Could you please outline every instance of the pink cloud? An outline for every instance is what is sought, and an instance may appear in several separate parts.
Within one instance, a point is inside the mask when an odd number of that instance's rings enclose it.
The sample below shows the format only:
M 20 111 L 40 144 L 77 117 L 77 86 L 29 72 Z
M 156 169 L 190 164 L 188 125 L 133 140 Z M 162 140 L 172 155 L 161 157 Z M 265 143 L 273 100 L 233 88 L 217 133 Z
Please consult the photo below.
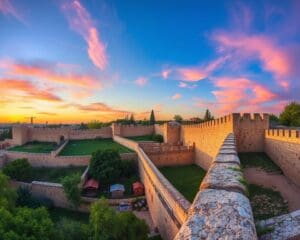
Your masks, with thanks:
M 139 78 L 135 80 L 135 84 L 139 86 L 145 86 L 148 82 L 148 78 L 144 77 L 139 77 Z
M 167 79 L 168 78 L 176 80 L 184 81 L 189 82 L 197 82 L 202 80 L 206 78 L 214 71 L 222 65 L 229 57 L 229 55 L 225 55 L 225 56 L 220 57 L 206 65 L 202 66 L 190 67 L 176 67 L 165 69 L 163 70 L 161 74 L 163 78 Z
M 172 98 L 173 100 L 177 100 L 183 97 L 182 96 L 182 95 L 178 93 L 177 93 L 173 95 Z
M 9 62 L 2 63 L 1 68 L 7 69 L 10 74 L 25 76 L 35 77 L 43 80 L 47 80 L 51 82 L 59 83 L 87 89 L 100 89 L 102 86 L 98 79 L 94 78 L 95 77 L 89 75 L 79 74 L 73 72 L 69 69 L 67 69 L 67 72 L 64 72 L 64 68 L 51 65 L 37 65 Z
M 83 37 L 87 43 L 89 49 L 87 49 L 89 57 L 95 66 L 102 70 L 106 68 L 108 62 L 107 57 L 105 44 L 102 42 L 99 35 L 100 35 L 89 13 L 82 5 L 79 0 L 73 0 L 71 1 L 66 1 L 61 7 L 72 29 Z
M 37 87 L 32 82 L 18 79 L 10 79 L 2 78 L 4 79 L 0 79 L 0 89 L 1 95 L 4 94 L 8 95 L 15 94 L 19 97 L 20 96 L 19 94 L 21 93 L 33 99 L 39 100 L 52 101 L 61 101 L 60 97 L 59 97 L 55 95 L 50 91 L 45 89 L 41 89 Z
M 189 84 L 185 82 L 180 82 L 178 86 L 178 87 L 182 88 L 186 88 L 193 89 L 197 87 L 197 85 L 195 84 Z
M 14 5 L 13 5 L 11 0 L 0 0 L 0 12 L 1 12 L 5 15 L 11 15 L 20 21 L 20 22 L 25 23 L 24 19 L 23 18 L 19 12 L 17 10 Z
M 230 51 L 234 51 L 234 54 L 241 60 L 247 60 L 255 58 L 260 60 L 262 64 L 262 68 L 267 71 L 273 73 L 276 79 L 280 85 L 286 88 L 289 86 L 287 79 L 293 72 L 293 62 L 292 57 L 288 50 L 276 44 L 274 40 L 269 37 L 261 35 L 252 35 L 236 34 L 228 32 L 224 32 L 215 34 L 213 38 L 217 41 L 224 50 Z
M 279 96 L 273 92 L 265 86 L 255 81 L 251 80 L 247 78 L 241 78 L 224 77 L 220 78 L 214 78 L 213 82 L 217 90 L 212 91 L 212 94 L 215 96 L 216 100 L 214 103 L 215 111 L 221 114 L 225 114 L 236 111 L 258 111 L 263 109 L 267 109 L 268 104 L 273 104 L 273 101 L 277 101 L 280 100 Z

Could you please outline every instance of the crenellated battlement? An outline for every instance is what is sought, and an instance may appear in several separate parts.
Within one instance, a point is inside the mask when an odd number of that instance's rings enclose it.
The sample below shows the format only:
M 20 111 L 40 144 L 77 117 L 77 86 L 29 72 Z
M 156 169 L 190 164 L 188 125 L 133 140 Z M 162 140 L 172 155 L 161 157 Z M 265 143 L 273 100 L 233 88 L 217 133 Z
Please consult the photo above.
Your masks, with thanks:
M 232 113 L 232 114 L 234 121 L 238 121 L 236 120 L 243 121 L 248 121 L 246 120 L 255 121 L 269 121 L 269 114 L 265 113 L 259 114 L 261 113 L 252 113 L 254 114 L 248 113 Z
M 300 143 L 300 132 L 299 130 L 283 129 L 269 129 L 265 131 L 265 138 L 281 141 L 297 143 Z
M 182 125 L 183 128 L 206 128 L 223 124 L 227 123 L 231 123 L 233 118 L 231 113 L 230 115 L 228 115 L 212 120 L 197 124 L 194 124 Z

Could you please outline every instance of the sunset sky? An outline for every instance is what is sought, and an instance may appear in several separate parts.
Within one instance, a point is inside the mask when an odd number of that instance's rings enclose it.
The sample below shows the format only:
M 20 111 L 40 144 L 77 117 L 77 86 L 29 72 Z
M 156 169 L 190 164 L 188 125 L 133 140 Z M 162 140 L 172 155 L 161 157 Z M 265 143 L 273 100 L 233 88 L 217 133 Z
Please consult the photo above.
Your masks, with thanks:
M 216 117 L 234 112 L 268 112 L 279 113 L 289 101 L 300 101 L 300 1 L 277 0 L 263 1 L 212 0 L 207 1 L 109 0 L 76 0 L 72 1 L 56 0 L 43 1 L 37 0 L 0 0 L 0 122 L 27 121 L 25 117 L 36 116 L 36 122 L 62 123 L 85 122 L 93 120 L 108 121 L 134 112 L 136 119 L 148 118 L 153 108 L 158 119 L 170 119 L 175 114 L 179 114 L 186 118 L 202 115 L 207 107 Z

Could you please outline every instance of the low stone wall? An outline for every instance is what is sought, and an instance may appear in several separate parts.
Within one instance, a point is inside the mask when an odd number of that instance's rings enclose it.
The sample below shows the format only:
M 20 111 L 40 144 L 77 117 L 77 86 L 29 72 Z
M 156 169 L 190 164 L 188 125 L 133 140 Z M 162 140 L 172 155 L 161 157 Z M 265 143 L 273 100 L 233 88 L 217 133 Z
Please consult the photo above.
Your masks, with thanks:
M 159 229 L 160 233 L 164 239 L 168 240 L 173 239 L 183 223 L 185 222 L 190 204 L 173 186 L 160 172 L 145 153 L 139 146 L 138 143 L 128 139 L 122 138 L 118 136 L 114 136 L 114 140 L 127 147 L 136 151 L 138 155 L 139 161 L 139 167 L 140 175 L 141 179 L 145 186 L 146 192 L 145 192 L 152 219 L 155 225 Z
M 292 181 L 298 186 L 300 186 L 300 131 L 294 130 L 275 129 L 265 130 L 265 151 L 277 165 L 281 168 L 284 173 L 284 175 Z
M 298 210 L 287 214 L 260 221 L 256 223 L 262 230 L 266 229 L 270 231 L 262 236 L 258 239 L 264 240 L 268 240 L 270 239 L 274 240 L 293 239 L 300 239 L 300 210 Z
M 69 142 L 69 140 L 66 140 L 64 143 L 55 150 L 53 151 L 51 151 L 51 155 L 54 157 L 59 155 L 59 154 L 63 149 Z
M 156 167 L 167 166 L 189 165 L 194 163 L 194 146 L 176 146 L 163 143 L 145 142 L 139 142 L 139 145 L 151 160 L 154 164 Z
M 13 151 L 4 151 L 3 153 L 5 154 L 8 161 L 12 161 L 16 159 L 22 158 L 26 158 L 33 167 L 66 167 L 71 165 L 74 166 L 86 166 L 88 165 L 90 161 L 91 155 L 77 156 L 52 156 L 51 154 L 41 153 L 29 153 Z M 120 155 L 122 160 L 131 160 L 129 159 L 136 160 L 137 158 L 137 154 L 135 153 L 123 153 L 121 154 Z
M 200 187 L 200 189 L 189 211 L 187 220 L 183 225 L 174 239 L 178 240 L 207 239 L 239 239 L 252 240 L 257 239 L 255 226 L 251 207 L 248 198 L 244 195 L 246 190 L 244 184 L 242 184 L 243 175 L 240 167 L 240 163 L 236 151 L 234 134 L 229 134 L 221 147 L 217 156 L 214 160 L 205 177 Z

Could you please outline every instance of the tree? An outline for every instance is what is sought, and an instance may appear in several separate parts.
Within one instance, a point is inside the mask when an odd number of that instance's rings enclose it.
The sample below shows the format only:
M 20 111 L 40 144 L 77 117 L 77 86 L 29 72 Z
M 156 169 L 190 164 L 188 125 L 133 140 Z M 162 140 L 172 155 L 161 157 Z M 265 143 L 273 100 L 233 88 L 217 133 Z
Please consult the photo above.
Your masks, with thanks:
M 133 123 L 134 125 L 135 121 L 134 117 L 133 112 L 130 117 L 130 120 L 129 120 L 132 125 Z
M 156 121 L 155 118 L 154 112 L 155 111 L 151 110 L 150 119 L 150 125 L 154 125 Z
M 17 197 L 16 191 L 9 186 L 9 178 L 0 171 L 0 208 L 4 208 L 10 210 L 14 208 L 16 199 Z M 1 213 L 0 215 L 1 217 Z M 1 232 L 0 234 L 1 236 Z
M 23 158 L 21 159 L 17 159 L 13 161 L 8 163 L 3 169 L 3 173 L 10 177 L 11 178 L 20 181 L 29 181 L 31 178 L 32 172 L 32 168 L 30 164 L 27 159 Z
M 177 116 L 176 114 L 173 118 L 175 121 L 180 123 L 180 121 L 181 123 L 183 119 L 182 116 L 177 114 Z
M 202 120 L 207 121 L 215 119 L 214 118 L 209 110 L 210 109 L 206 109 L 205 116 L 204 114 L 204 119 Z
M 55 234 L 56 234 L 56 239 L 61 240 L 85 240 L 89 239 L 89 228 L 88 224 L 86 224 L 67 218 L 61 218 L 60 221 L 56 223 L 56 228 L 57 230 Z
M 77 173 L 72 175 L 66 176 L 63 178 L 62 183 L 63 187 L 68 199 L 75 208 L 79 206 L 80 204 L 81 199 L 81 195 L 79 187 L 79 184 L 81 179 L 79 174 Z
M 118 151 L 114 149 L 107 149 L 103 150 L 99 150 L 93 153 L 90 161 L 90 165 L 89 172 L 92 178 L 99 180 L 102 184 L 107 184 L 113 181 L 118 180 L 121 174 L 121 159 Z
M 14 240 L 39 240 L 41 239 L 46 240 L 55 239 L 54 229 L 54 225 L 49 216 L 48 212 L 44 207 L 35 209 L 25 208 L 17 208 L 13 211 L 8 211 L 7 209 L 0 207 L 0 233 L 1 239 Z
M 285 105 L 284 111 L 280 114 L 279 119 L 280 124 L 288 126 L 299 127 L 300 125 L 300 104 L 296 102 L 291 102 L 291 103 L 286 106 Z
M 148 239 L 147 235 L 148 231 L 148 227 L 144 221 L 137 218 L 134 214 L 130 212 L 122 213 L 118 213 L 112 208 L 110 208 L 107 199 L 102 198 L 91 206 L 90 221 L 90 227 L 91 231 L 92 239 L 96 240 L 100 239 L 107 240 L 144 240 Z
M 92 121 L 87 124 L 87 128 L 90 129 L 99 129 L 103 127 L 103 123 L 96 120 L 94 121 Z

